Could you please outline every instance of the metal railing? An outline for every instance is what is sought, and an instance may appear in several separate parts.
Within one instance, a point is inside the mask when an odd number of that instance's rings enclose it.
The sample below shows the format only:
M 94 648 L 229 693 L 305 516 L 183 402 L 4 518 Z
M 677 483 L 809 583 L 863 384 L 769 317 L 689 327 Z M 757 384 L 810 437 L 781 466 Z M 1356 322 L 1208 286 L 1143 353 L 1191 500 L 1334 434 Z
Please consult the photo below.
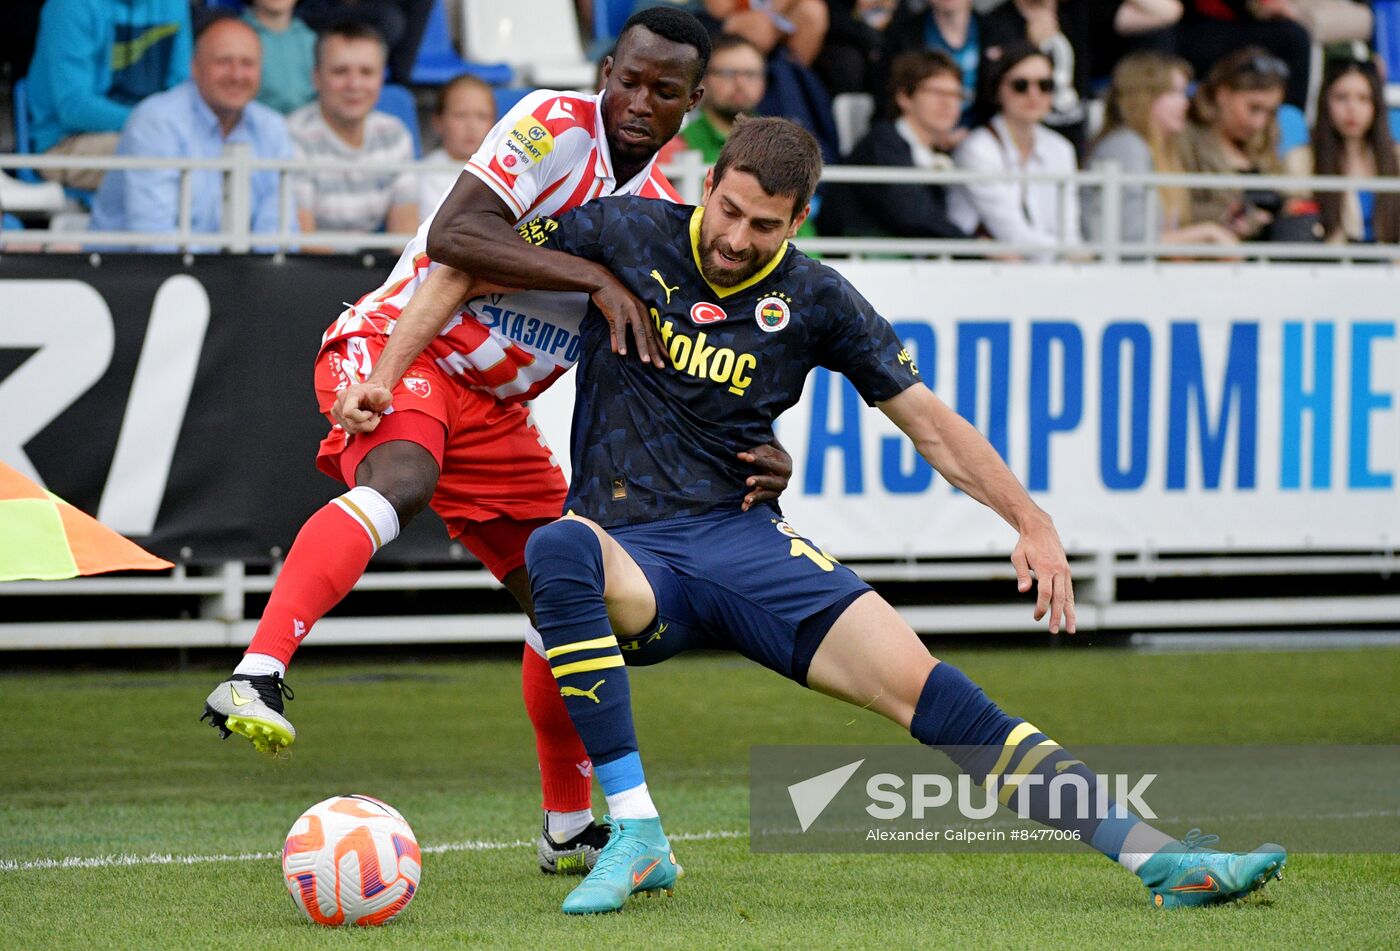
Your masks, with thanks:
M 1070 257 L 1080 263 L 1193 258 L 1270 261 L 1305 260 L 1351 262 L 1400 260 L 1400 245 L 1251 242 L 1236 245 L 1167 243 L 1157 240 L 1126 242 L 1121 231 L 1121 215 L 1126 191 L 1164 187 L 1219 190 L 1266 189 L 1289 193 L 1365 190 L 1381 193 L 1400 193 L 1400 177 L 1341 178 L 1330 176 L 1129 173 L 1109 162 L 1087 171 L 1020 173 L 831 165 L 823 171 L 823 181 L 891 184 L 1050 183 L 1060 192 L 1059 240 L 1047 246 L 979 239 L 954 240 L 871 237 L 827 237 L 800 240 L 802 248 L 821 254 L 940 258 L 1003 258 L 1010 255 Z M 291 229 L 294 213 L 289 176 L 305 173 L 385 171 L 425 174 L 459 171 L 460 165 L 403 161 L 355 162 L 261 159 L 252 157 L 246 145 L 235 145 L 217 159 L 0 155 L 0 168 L 133 170 L 174 169 L 181 171 L 177 229 L 163 234 L 30 229 L 0 233 L 0 250 L 55 245 L 88 249 L 174 247 L 181 250 L 212 249 L 244 253 L 256 248 L 283 252 L 313 247 L 343 250 L 397 250 L 408 241 L 410 234 L 317 231 L 304 233 Z M 229 200 L 221 231 L 211 233 L 192 231 L 193 172 L 222 172 Z M 273 171 L 279 175 L 279 213 L 276 233 L 251 232 L 252 174 Z M 1098 239 L 1069 237 L 1063 197 L 1069 188 L 1101 192 Z M 707 166 L 696 152 L 683 152 L 664 169 L 686 202 L 699 202 Z M 1155 234 L 1155 201 L 1148 200 L 1147 234 Z

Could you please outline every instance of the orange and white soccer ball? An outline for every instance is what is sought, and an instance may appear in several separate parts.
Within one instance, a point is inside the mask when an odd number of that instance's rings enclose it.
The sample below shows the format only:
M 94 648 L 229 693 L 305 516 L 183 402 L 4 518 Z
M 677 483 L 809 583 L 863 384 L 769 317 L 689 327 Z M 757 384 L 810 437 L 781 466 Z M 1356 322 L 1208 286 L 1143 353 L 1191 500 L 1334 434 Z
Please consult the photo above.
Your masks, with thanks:
M 421 879 L 421 850 L 409 825 L 400 813 L 380 800 L 360 795 L 335 796 L 311 807 L 296 820 L 285 841 L 282 862 L 285 882 L 295 905 L 313 922 L 325 926 L 385 924 L 403 911 L 414 897 Z

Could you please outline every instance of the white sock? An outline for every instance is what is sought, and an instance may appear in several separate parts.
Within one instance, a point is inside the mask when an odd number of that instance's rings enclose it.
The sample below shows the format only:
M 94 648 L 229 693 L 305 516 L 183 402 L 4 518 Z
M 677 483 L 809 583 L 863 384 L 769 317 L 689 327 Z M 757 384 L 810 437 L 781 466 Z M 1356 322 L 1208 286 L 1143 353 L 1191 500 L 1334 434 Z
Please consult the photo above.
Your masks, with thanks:
M 546 811 L 546 827 L 549 837 L 557 844 L 566 842 L 584 830 L 594 819 L 592 808 L 568 812 Z
M 1177 840 L 1156 829 L 1145 822 L 1138 822 L 1129 831 L 1123 843 L 1118 860 L 1119 864 L 1134 873 L 1154 854 L 1167 846 L 1178 844 Z
M 259 653 L 247 653 L 241 660 L 235 669 L 234 673 L 252 676 L 261 676 L 276 673 L 280 676 L 284 676 L 286 671 L 286 665 L 273 656 Z
M 616 819 L 636 819 L 657 818 L 659 815 L 652 801 L 646 783 L 636 786 L 616 794 L 608 794 L 606 798 L 609 814 Z
M 376 551 L 396 538 L 400 530 L 398 517 L 392 505 L 379 492 L 368 486 L 358 486 L 331 501 L 356 520 L 364 530 Z

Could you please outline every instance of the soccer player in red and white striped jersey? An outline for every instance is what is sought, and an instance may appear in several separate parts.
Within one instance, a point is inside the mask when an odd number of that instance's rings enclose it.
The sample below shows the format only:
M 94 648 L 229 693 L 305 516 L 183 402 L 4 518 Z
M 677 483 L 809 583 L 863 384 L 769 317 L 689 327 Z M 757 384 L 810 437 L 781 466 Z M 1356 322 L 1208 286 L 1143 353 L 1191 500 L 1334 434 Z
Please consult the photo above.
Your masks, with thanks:
M 578 359 L 579 325 L 591 298 L 613 322 L 616 349 L 625 354 L 629 326 L 641 357 L 661 357 L 653 326 L 638 302 L 610 273 L 561 254 L 553 270 L 533 255 L 522 265 L 515 226 L 522 220 L 564 211 L 600 196 L 623 194 L 677 200 L 654 160 L 699 98 L 710 43 L 698 20 L 673 8 L 652 8 L 627 21 L 598 96 L 542 91 L 527 96 L 499 122 L 404 252 L 385 284 L 346 309 L 324 335 L 315 370 L 318 399 L 328 418 L 349 393 L 366 394 L 352 432 L 336 424 L 321 445 L 317 466 L 352 487 L 305 522 L 286 560 L 248 651 L 233 674 L 207 697 L 205 714 L 219 728 L 246 736 L 260 749 L 276 751 L 294 741 L 295 731 L 284 715 L 282 677 L 295 650 L 317 621 L 351 590 L 376 550 L 394 539 L 407 521 L 430 504 L 457 538 L 530 610 L 523 546 L 533 529 L 560 516 L 567 486 L 525 405 Z M 538 855 L 545 871 L 585 872 L 606 839 L 591 814 L 591 763 L 571 724 L 536 633 L 524 651 L 523 690 L 537 741 L 546 817 Z M 750 501 L 774 497 L 785 485 L 791 461 L 768 446 L 744 455 L 757 467 Z M 572 293 L 492 293 L 463 301 L 469 283 L 463 274 L 433 262 L 443 261 L 507 288 L 528 272 L 531 288 Z M 429 333 L 394 333 L 400 317 L 407 311 L 434 313 Z

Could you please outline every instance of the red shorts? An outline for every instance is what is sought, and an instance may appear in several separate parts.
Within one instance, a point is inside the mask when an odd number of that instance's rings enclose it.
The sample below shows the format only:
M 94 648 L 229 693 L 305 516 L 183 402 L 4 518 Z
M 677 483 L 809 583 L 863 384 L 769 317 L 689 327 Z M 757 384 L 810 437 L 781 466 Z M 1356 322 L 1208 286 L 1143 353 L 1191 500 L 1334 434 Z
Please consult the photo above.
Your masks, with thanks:
M 524 546 L 532 529 L 561 516 L 568 487 L 545 439 L 523 405 L 503 403 L 489 394 L 462 385 L 440 369 L 427 354 L 416 358 L 393 391 L 392 412 L 386 413 L 372 433 L 348 436 L 329 416 L 337 394 L 353 381 L 366 379 L 389 338 L 377 335 L 341 339 L 320 352 L 315 367 L 315 385 L 320 409 L 333 424 L 320 446 L 316 463 L 323 472 L 352 486 L 358 464 L 374 446 L 403 439 L 427 448 L 439 465 L 440 477 L 430 505 L 449 529 L 498 579 L 524 565 Z

